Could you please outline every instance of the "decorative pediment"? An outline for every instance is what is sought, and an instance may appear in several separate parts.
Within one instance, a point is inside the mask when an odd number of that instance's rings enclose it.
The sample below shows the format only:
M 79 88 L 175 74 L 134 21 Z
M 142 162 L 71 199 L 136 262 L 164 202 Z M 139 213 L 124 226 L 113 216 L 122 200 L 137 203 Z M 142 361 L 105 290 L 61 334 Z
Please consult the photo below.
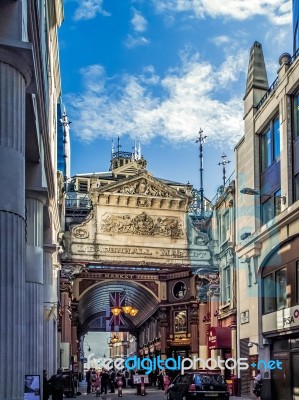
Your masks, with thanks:
M 135 195 L 139 197 L 143 196 L 150 197 L 173 198 L 185 199 L 185 200 L 189 199 L 187 195 L 169 186 L 154 178 L 144 171 L 143 173 L 136 175 L 138 176 L 131 177 L 124 179 L 119 182 L 97 189 L 98 193 L 103 192 L 107 193 L 131 195 Z

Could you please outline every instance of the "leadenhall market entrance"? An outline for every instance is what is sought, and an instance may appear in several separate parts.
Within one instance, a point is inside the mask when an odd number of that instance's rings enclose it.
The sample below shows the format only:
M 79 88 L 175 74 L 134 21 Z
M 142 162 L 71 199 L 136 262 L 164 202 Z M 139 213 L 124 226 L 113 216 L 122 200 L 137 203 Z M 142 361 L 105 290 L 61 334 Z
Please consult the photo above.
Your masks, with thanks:
M 212 264 L 211 246 L 207 226 L 202 224 L 200 229 L 191 210 L 195 200 L 193 186 L 156 178 L 147 172 L 145 160 L 134 153 L 118 152 L 112 154 L 110 172 L 80 175 L 73 178 L 65 199 L 65 230 L 61 236 L 62 255 L 60 320 L 61 346 L 64 354 L 83 368 L 82 339 L 87 332 L 94 331 L 98 332 L 111 331 L 113 339 L 117 332 L 127 332 L 136 338 L 136 350 L 126 344 L 125 357 L 136 353 L 140 357 L 160 355 L 162 359 L 173 355 L 198 356 L 200 344 L 204 349 L 207 338 L 200 339 L 199 313 L 206 313 L 203 309 L 204 303 L 200 305 L 197 298 L 198 287 L 207 286 L 209 272 L 215 276 L 216 271 Z M 205 269 L 207 275 L 200 277 L 193 271 Z
M 269 355 L 271 360 L 277 360 L 281 362 L 281 369 L 276 368 L 271 371 L 271 400 L 299 400 L 299 256 L 298 252 L 299 244 L 299 237 L 295 236 L 284 243 L 269 256 L 262 270 L 263 296 L 263 335 L 266 340 L 266 348 L 268 347 L 270 351 Z

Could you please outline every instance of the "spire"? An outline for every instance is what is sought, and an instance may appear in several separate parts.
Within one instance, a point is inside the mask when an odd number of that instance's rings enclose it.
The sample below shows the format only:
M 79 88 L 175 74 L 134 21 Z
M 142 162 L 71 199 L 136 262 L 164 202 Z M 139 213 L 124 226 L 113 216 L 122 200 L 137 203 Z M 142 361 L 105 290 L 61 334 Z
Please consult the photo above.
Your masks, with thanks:
M 140 160 L 141 158 L 141 143 L 139 142 L 137 155 L 137 159 Z
M 269 87 L 264 59 L 262 45 L 256 41 L 251 48 L 250 53 L 250 57 L 249 61 L 247 78 L 246 89 L 245 98 L 250 91 L 250 90 L 254 89 L 258 89 L 263 91 L 267 91 Z

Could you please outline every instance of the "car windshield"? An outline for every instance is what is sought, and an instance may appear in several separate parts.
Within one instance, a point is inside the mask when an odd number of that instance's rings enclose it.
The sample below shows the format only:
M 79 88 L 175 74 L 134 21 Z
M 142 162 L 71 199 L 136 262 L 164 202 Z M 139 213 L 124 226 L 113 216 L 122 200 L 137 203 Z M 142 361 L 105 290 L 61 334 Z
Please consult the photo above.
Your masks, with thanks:
M 224 384 L 224 378 L 222 375 L 218 374 L 202 374 L 198 375 L 195 375 L 195 385 L 208 384 L 213 384 L 215 385 Z

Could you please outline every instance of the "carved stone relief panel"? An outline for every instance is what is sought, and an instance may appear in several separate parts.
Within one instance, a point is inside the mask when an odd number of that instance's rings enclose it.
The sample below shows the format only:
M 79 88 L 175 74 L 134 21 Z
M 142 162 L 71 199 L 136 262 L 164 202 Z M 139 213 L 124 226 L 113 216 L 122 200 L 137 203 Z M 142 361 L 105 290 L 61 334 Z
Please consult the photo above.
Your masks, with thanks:
M 141 214 L 134 217 L 128 214 L 122 215 L 109 214 L 104 218 L 100 228 L 103 233 L 114 234 L 151 235 L 174 237 L 178 238 L 180 237 L 184 237 L 184 233 L 181 220 L 177 217 L 152 217 L 143 211 Z
M 162 183 L 160 186 L 156 181 L 155 183 L 151 182 L 150 182 L 146 179 L 143 178 L 137 182 L 132 182 L 127 184 L 116 190 L 116 193 L 130 194 L 134 194 L 147 196 L 164 197 L 172 197 L 171 191 L 167 190 Z

